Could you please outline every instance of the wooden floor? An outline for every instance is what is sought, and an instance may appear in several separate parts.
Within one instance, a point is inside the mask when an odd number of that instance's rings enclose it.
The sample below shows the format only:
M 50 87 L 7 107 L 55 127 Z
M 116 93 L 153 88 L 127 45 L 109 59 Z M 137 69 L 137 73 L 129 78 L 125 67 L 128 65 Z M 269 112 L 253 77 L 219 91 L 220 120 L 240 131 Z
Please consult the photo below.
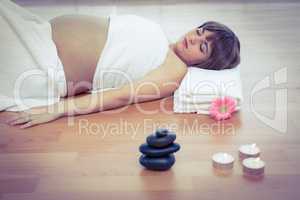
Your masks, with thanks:
M 174 40 L 187 30 L 207 20 L 215 20 L 225 23 L 235 31 L 241 40 L 242 56 L 241 71 L 245 101 L 241 111 L 228 121 L 218 124 L 206 116 L 193 114 L 172 114 L 172 97 L 162 100 L 131 106 L 121 112 L 104 112 L 68 119 L 64 118 L 54 122 L 25 130 L 7 126 L 4 122 L 11 113 L 0 113 L 0 200 L 89 199 L 250 199 L 285 199 L 294 200 L 299 198 L 300 170 L 300 94 L 300 65 L 298 60 L 300 53 L 300 18 L 299 14 L 300 4 L 292 1 L 285 3 L 268 1 L 252 3 L 237 0 L 226 3 L 222 1 L 192 1 L 188 4 L 181 1 L 158 0 L 148 1 L 51 1 L 19 1 L 18 2 L 32 11 L 48 19 L 60 14 L 73 13 L 107 15 L 113 12 L 120 14 L 130 13 L 147 17 L 161 23 L 169 37 Z M 139 154 L 138 147 L 155 128 L 163 126 L 175 131 L 182 148 L 176 155 L 176 162 L 170 171 L 163 172 L 154 172 L 143 169 L 138 162 Z M 244 178 L 238 158 L 238 146 L 249 143 L 257 143 L 262 151 L 262 158 L 266 163 L 265 177 L 261 179 Z M 227 176 L 222 176 L 212 168 L 211 158 L 212 154 L 221 151 L 231 153 L 236 159 L 233 171 Z M 142 114 L 141 109 L 157 112 L 154 114 Z M 261 81 L 269 77 L 270 85 L 264 89 L 267 84 Z M 251 94 L 253 99 L 251 107 Z

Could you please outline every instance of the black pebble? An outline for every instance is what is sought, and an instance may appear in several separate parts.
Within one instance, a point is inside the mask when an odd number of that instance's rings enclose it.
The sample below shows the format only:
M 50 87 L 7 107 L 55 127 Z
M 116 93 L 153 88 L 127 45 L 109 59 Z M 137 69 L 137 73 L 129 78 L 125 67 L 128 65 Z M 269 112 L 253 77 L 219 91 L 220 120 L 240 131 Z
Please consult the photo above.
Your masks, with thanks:
M 148 145 L 153 146 L 151 147 L 161 148 L 165 147 L 171 144 L 175 141 L 176 137 L 176 135 L 172 133 L 170 134 L 168 134 L 164 137 L 157 137 L 154 135 L 153 134 L 148 136 L 146 140 Z
M 139 160 L 140 164 L 147 168 L 147 169 L 154 170 L 167 170 L 172 167 L 175 162 L 175 158 L 173 154 L 171 154 L 166 156 L 158 158 L 153 158 L 145 155 L 141 155 Z
M 180 149 L 180 145 L 176 143 L 174 143 L 164 148 L 159 148 L 161 149 L 150 147 L 150 146 L 146 144 L 142 144 L 139 149 L 140 149 L 140 152 L 150 157 L 160 157 L 165 156 L 172 153 L 176 152 Z
M 160 128 L 156 130 L 155 135 L 158 137 L 164 137 L 169 133 L 168 129 L 162 128 Z

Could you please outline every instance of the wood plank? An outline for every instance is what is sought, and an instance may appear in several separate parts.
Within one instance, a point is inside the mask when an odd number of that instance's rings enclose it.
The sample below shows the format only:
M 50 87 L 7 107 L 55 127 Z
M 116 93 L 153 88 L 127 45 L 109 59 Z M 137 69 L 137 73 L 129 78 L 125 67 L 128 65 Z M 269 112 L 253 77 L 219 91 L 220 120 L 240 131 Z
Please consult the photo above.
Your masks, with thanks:
M 272 2 L 268 0 L 258 1 L 231 0 L 226 2 L 218 0 L 184 1 L 155 0 L 151 1 L 101 1 L 39 1 L 31 0 L 21 3 L 32 11 L 46 18 L 69 13 L 89 13 L 99 15 L 105 15 L 114 9 L 117 13 L 141 14 L 160 23 L 170 39 L 174 40 L 186 31 L 208 20 L 216 20 L 228 25 L 238 34 L 241 42 L 242 61 L 240 65 L 243 85 L 244 101 L 241 111 L 235 114 L 231 119 L 218 124 L 207 116 L 194 114 L 176 114 L 172 113 L 173 101 L 172 97 L 161 100 L 130 106 L 122 111 L 122 109 L 76 117 L 72 119 L 63 118 L 51 123 L 24 130 L 8 126 L 3 122 L 14 113 L 0 113 L 0 200 L 67 199 L 211 199 L 292 199 L 298 199 L 300 195 L 298 187 L 300 183 L 300 137 L 299 133 L 300 101 L 300 67 L 298 59 L 300 51 L 299 2 L 292 0 L 287 1 L 277 0 Z M 145 142 L 146 137 L 157 127 L 167 127 L 177 134 L 177 141 L 181 146 L 181 150 L 175 154 L 176 162 L 170 171 L 163 172 L 155 172 L 144 169 L 138 162 L 140 154 L 138 150 L 139 145 Z M 254 95 L 254 110 L 271 119 L 275 112 L 285 113 L 284 106 L 276 109 L 275 92 L 279 89 L 287 89 L 287 114 L 287 131 L 283 133 L 267 125 L 255 115 L 250 105 L 251 91 L 256 84 L 269 75 L 272 86 Z M 261 179 L 251 179 L 244 177 L 237 150 L 241 144 L 256 143 L 261 149 L 261 157 L 266 163 L 265 177 Z M 226 176 L 222 176 L 212 168 L 211 155 L 221 151 L 231 153 L 236 160 L 233 170 Z M 285 67 L 287 68 L 287 82 L 279 85 L 274 85 L 274 72 Z M 141 109 L 148 111 L 156 111 L 155 114 L 142 114 Z

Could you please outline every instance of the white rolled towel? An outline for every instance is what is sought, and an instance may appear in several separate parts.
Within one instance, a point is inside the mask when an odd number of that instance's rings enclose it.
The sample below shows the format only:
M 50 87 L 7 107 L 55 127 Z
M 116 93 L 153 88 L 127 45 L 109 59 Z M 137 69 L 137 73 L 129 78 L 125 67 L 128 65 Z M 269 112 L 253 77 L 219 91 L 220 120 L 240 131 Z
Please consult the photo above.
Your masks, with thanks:
M 174 98 L 173 111 L 176 113 L 188 113 L 209 114 L 209 109 L 212 101 L 218 97 L 222 97 L 227 96 L 231 97 L 237 100 L 237 110 L 239 110 L 241 106 L 243 99 L 242 89 L 242 85 L 240 77 L 240 66 L 232 69 L 218 70 L 210 70 L 202 69 L 194 67 L 189 67 L 187 73 L 183 79 L 179 87 L 174 94 Z

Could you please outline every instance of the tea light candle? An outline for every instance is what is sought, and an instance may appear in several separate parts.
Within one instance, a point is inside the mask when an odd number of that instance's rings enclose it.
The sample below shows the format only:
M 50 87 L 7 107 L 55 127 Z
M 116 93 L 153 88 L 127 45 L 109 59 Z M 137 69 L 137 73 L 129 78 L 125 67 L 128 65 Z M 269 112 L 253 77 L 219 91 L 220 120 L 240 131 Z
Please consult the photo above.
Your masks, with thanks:
M 247 175 L 251 175 L 258 176 L 264 174 L 265 162 L 263 161 L 258 157 L 259 158 L 250 158 L 244 159 L 242 163 L 243 167 L 243 172 Z
M 212 156 L 213 166 L 214 167 L 220 169 L 231 169 L 233 168 L 234 158 L 233 156 L 227 153 L 224 153 L 220 152 L 222 153 L 217 153 Z
M 260 155 L 260 150 L 255 143 L 253 144 L 249 144 L 240 146 L 239 151 L 239 156 L 240 160 L 242 160 L 246 158 L 253 157 L 259 157 Z

